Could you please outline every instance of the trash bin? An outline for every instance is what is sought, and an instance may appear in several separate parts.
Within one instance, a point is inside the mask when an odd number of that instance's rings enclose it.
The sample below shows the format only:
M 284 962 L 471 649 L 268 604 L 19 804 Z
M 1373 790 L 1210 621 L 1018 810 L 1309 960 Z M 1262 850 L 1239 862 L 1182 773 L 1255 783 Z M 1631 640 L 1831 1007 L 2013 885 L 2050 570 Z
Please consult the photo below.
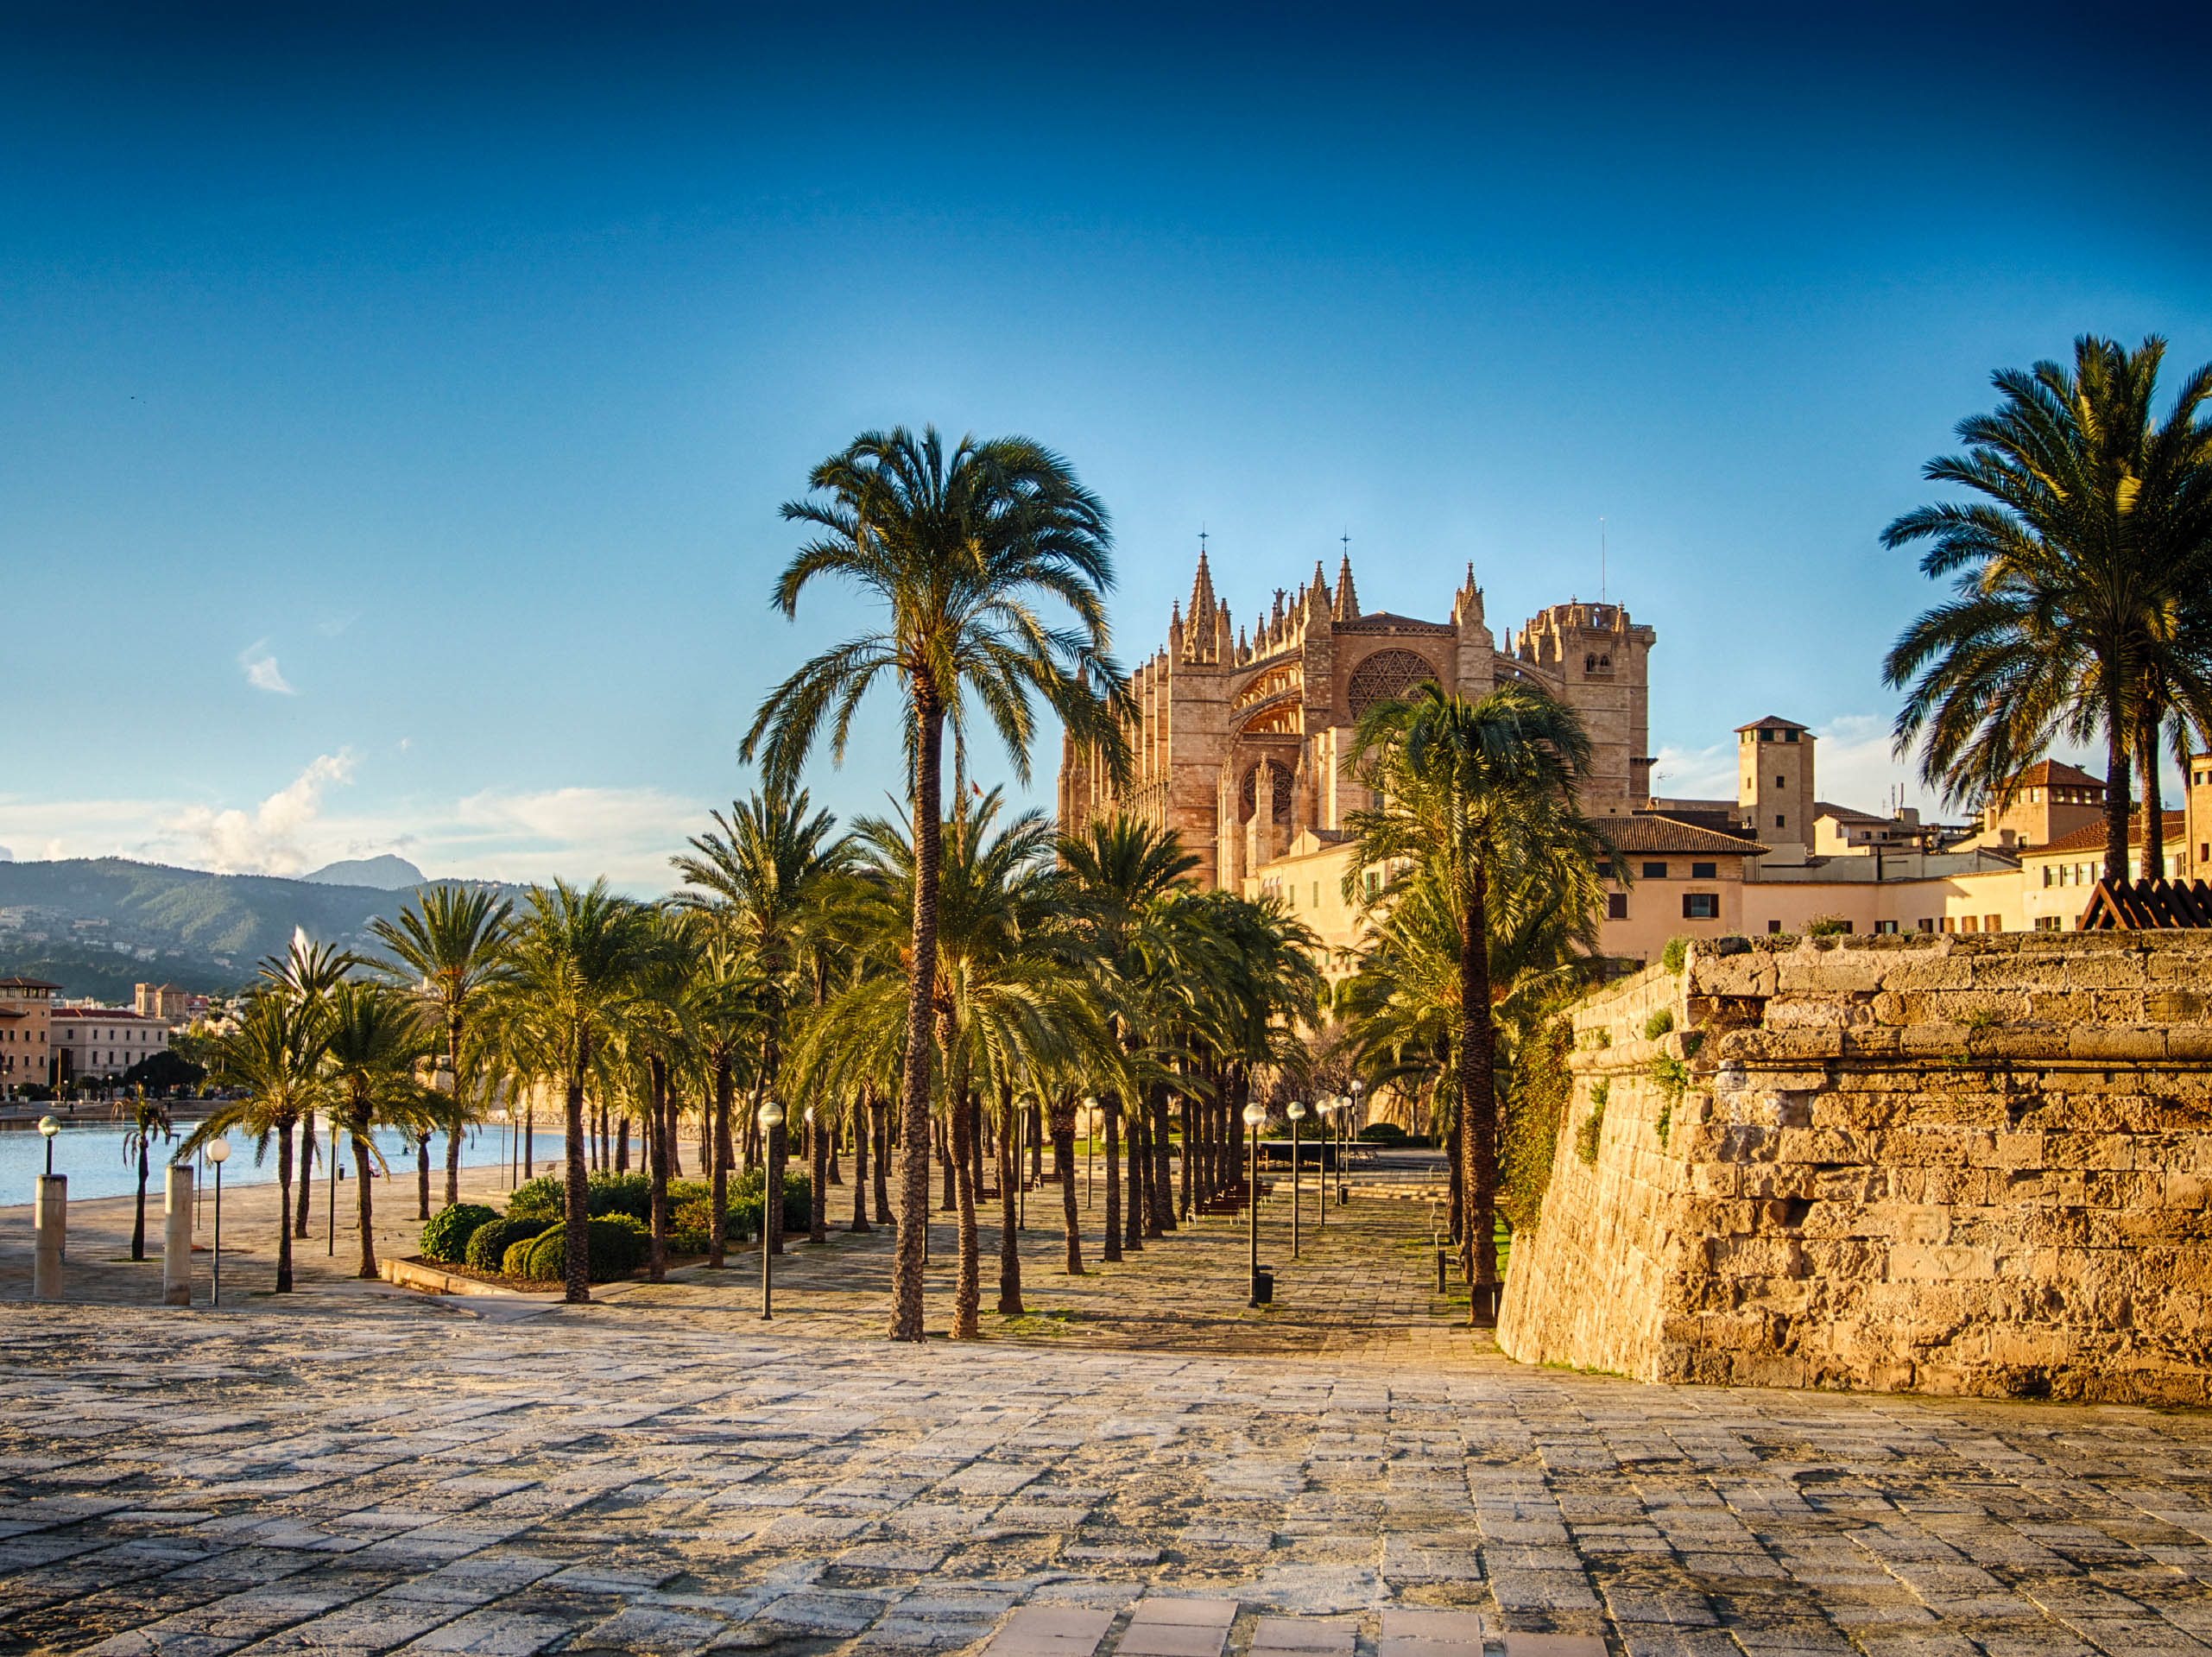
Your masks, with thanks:
M 1256 1306 L 1272 1304 L 1274 1288 L 1274 1274 L 1271 1267 L 1260 1267 L 1255 1271 L 1252 1301 Z

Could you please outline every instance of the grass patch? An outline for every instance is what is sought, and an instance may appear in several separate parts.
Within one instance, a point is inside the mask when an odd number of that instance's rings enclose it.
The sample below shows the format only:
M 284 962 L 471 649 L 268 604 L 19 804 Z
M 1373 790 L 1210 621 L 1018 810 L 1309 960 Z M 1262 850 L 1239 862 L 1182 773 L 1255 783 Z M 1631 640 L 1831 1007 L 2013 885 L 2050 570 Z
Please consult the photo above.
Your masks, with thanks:
M 1060 1336 L 1067 1332 L 1071 1326 L 1085 1319 L 1084 1313 L 1062 1309 L 1008 1316 L 997 1316 L 1001 1331 L 1008 1334 Z

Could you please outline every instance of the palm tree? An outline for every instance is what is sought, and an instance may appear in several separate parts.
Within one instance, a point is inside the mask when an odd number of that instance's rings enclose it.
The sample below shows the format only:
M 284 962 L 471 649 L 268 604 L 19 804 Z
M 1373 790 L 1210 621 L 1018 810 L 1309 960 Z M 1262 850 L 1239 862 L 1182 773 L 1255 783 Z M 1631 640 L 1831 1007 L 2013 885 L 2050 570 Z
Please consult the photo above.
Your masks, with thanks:
M 671 859 L 692 890 L 679 895 L 678 903 L 708 912 L 752 958 L 762 980 L 761 1044 L 749 1134 L 761 1098 L 778 1085 L 783 1031 L 793 978 L 814 935 L 812 924 L 816 910 L 848 860 L 847 843 L 833 835 L 836 819 L 829 813 L 812 810 L 808 793 L 773 788 L 733 804 L 729 815 L 711 813 L 716 829 L 691 839 L 692 853 Z M 781 1192 L 787 1129 L 781 1125 L 770 1132 L 763 1148 L 768 1192 Z M 763 1245 L 770 1253 L 782 1253 L 782 1211 L 779 1198 L 764 1203 Z
M 2102 734 L 2107 755 L 2106 879 L 2127 879 L 2131 750 L 2145 757 L 2156 811 L 2157 733 L 2177 708 L 2203 730 L 2212 730 L 2212 642 L 2205 634 L 2205 590 L 2212 568 L 2212 425 L 2199 416 L 2212 389 L 2212 364 L 2187 376 L 2161 422 L 2152 410 L 2165 341 L 2153 335 L 2131 353 L 2113 341 L 2085 335 L 2076 341 L 2073 367 L 2050 361 L 1993 376 L 2001 405 L 1956 427 L 1969 452 L 1931 460 L 1923 475 L 1983 497 L 1924 506 L 1895 519 L 1882 534 L 1886 547 L 1930 541 L 1920 567 L 1930 578 L 1952 577 L 1958 597 L 1921 615 L 1900 636 L 1884 664 L 1887 682 L 1909 692 L 1893 730 L 1900 754 L 1922 740 L 1922 775 L 1951 796 L 1978 795 L 2002 802 L 2015 775 L 2058 737 L 2085 745 Z M 2158 841 L 2146 817 L 2146 854 Z
M 303 929 L 296 927 L 285 955 L 264 958 L 258 964 L 258 973 L 268 991 L 288 998 L 295 1007 L 325 1006 L 332 991 L 352 972 L 370 964 L 351 951 L 313 940 Z M 307 1175 L 315 1145 L 314 1113 L 311 1107 L 301 1121 L 301 1154 L 300 1188 L 295 1219 L 295 1236 L 303 1238 L 308 1235 L 313 1181 Z M 335 1156 L 336 1141 L 332 1137 L 332 1154 Z
M 385 1160 L 373 1141 L 374 1130 L 382 1126 L 418 1130 L 423 1123 L 439 1121 L 445 1109 L 441 1097 L 418 1080 L 417 1066 L 431 1050 L 432 1040 L 419 1002 L 382 981 L 356 981 L 341 983 L 331 993 L 323 1051 L 332 1144 L 340 1130 L 351 1136 L 357 1178 L 357 1217 L 360 1243 L 359 1278 L 373 1279 L 378 1275 L 373 1243 L 371 1162 L 384 1167 Z
M 130 1126 L 123 1141 L 123 1154 L 127 1167 L 136 1161 L 136 1205 L 130 1257 L 134 1262 L 145 1261 L 145 1192 L 150 1173 L 150 1142 L 157 1136 L 165 1142 L 173 1137 L 173 1125 L 168 1108 L 159 1101 L 149 1099 L 142 1086 L 136 1088 L 130 1106 Z
M 709 1267 L 719 1269 L 726 1262 L 725 1214 L 732 1153 L 731 1114 L 739 1078 L 759 1047 L 774 987 L 757 971 L 749 952 L 719 932 L 707 939 L 688 988 L 688 1016 L 707 1075 L 711 1111 L 710 1172 L 713 1196 L 709 1235 Z
M 573 1304 L 589 1301 L 587 1174 L 585 1158 L 585 1097 L 587 1083 L 603 1074 L 608 1050 L 619 1040 L 637 994 L 636 981 L 653 945 L 650 915 L 641 906 L 612 893 L 603 878 L 581 889 L 562 882 L 532 889 L 513 939 L 511 975 L 499 986 L 494 1003 L 507 1028 L 506 1042 L 526 1073 L 557 1081 L 564 1091 L 566 1134 L 566 1299 Z
M 692 990 L 704 955 L 699 917 L 668 907 L 648 909 L 649 937 L 632 978 L 633 995 L 622 1040 L 633 1062 L 632 1079 L 644 1106 L 641 1115 L 649 1125 L 648 1167 L 651 1196 L 649 1276 L 656 1282 L 666 1278 L 669 1228 L 668 1188 L 679 1113 L 674 1085 L 694 1052 Z
M 288 1221 L 294 1165 L 294 1130 L 312 1113 L 328 1091 L 323 1064 L 328 1036 L 328 1016 L 323 1002 L 299 1001 L 280 994 L 264 993 L 251 999 L 234 1027 L 218 1040 L 209 1068 L 216 1078 L 244 1090 L 243 1098 L 222 1103 L 199 1127 L 180 1154 L 187 1155 L 205 1141 L 238 1128 L 256 1138 L 257 1160 L 273 1135 L 276 1142 L 280 1191 L 275 1293 L 293 1290 L 293 1230 Z
M 1457 924 L 1457 1083 L 1463 1126 L 1463 1205 L 1475 1247 L 1470 1321 L 1495 1316 L 1497 1115 L 1489 943 L 1495 914 L 1520 884 L 1498 875 L 1543 859 L 1624 871 L 1599 826 L 1580 811 L 1575 794 L 1590 764 L 1591 745 L 1575 713 L 1525 680 L 1508 680 L 1473 704 L 1427 680 L 1400 699 L 1378 703 L 1362 717 L 1352 740 L 1362 781 L 1381 800 L 1348 819 L 1356 843 L 1343 882 L 1347 901 L 1361 901 L 1363 870 L 1404 861 L 1435 883 Z M 1583 890 L 1587 901 L 1600 889 L 1594 879 Z
M 454 1076 L 457 1116 L 467 1116 L 460 1087 L 465 1024 L 503 973 L 513 906 L 490 887 L 437 886 L 419 890 L 412 907 L 403 905 L 396 920 L 376 920 L 370 932 L 416 982 L 422 997 L 433 1007 L 446 1032 L 446 1054 Z M 462 1138 L 457 1130 L 447 1135 L 445 1201 L 449 1207 L 458 1201 Z M 427 1135 L 418 1141 L 420 1217 L 429 1218 Z
M 809 475 L 816 497 L 785 504 L 784 516 L 818 530 L 777 580 L 773 600 L 791 617 L 806 585 L 818 577 L 843 578 L 885 610 L 881 624 L 807 662 L 766 698 L 739 751 L 762 754 L 771 785 L 792 787 L 826 720 L 840 762 L 856 711 L 869 688 L 893 680 L 904 701 L 910 818 L 917 830 L 917 868 L 907 964 L 908 1000 L 900 1096 L 903 1217 L 926 1212 L 932 1010 L 936 974 L 944 736 L 951 726 L 957 768 L 964 775 L 968 695 L 980 702 L 1024 783 L 1035 730 L 1033 693 L 1058 713 L 1071 741 L 1097 748 L 1107 773 L 1119 781 L 1128 772 L 1122 720 L 1134 716 L 1134 699 L 1110 657 L 1103 595 L 1112 584 L 1108 514 L 1060 457 L 1026 439 L 962 440 L 948 457 L 936 431 L 868 433 Z M 922 1338 L 922 1229 L 900 1227 L 890 1333 L 896 1339 Z M 1057 600 L 1074 615 L 1074 629 L 1049 626 L 1037 600 Z

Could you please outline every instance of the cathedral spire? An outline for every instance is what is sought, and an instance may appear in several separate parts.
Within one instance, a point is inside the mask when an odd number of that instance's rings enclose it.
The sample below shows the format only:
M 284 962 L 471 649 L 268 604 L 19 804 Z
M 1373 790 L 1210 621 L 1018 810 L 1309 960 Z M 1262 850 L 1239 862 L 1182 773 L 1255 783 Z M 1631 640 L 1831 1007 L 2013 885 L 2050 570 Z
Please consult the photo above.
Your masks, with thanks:
M 1210 624 L 1217 604 L 1205 550 L 1206 533 L 1201 529 L 1201 549 L 1188 609 L 1192 625 L 1185 642 L 1184 652 L 1188 659 L 1202 661 L 1216 660 L 1217 654 Z
M 1343 537 L 1344 547 L 1337 587 L 1334 614 L 1337 621 L 1345 622 L 1357 619 L 1361 612 L 1349 555 L 1349 532 Z

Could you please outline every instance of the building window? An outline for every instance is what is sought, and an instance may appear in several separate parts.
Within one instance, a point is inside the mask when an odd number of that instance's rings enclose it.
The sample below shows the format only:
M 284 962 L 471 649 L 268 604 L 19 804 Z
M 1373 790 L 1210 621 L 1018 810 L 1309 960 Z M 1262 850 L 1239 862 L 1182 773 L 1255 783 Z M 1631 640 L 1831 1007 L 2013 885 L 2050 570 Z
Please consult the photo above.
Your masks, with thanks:
M 1320 886 L 1318 881 L 1312 883 L 1312 907 L 1317 909 L 1320 907 L 1320 900 L 1319 896 Z
M 1875 928 L 1876 933 L 1881 935 L 1895 935 L 1899 932 L 1899 923 L 1894 920 L 1877 921 Z
M 2035 930 L 2041 932 L 2056 932 L 2061 930 L 2060 918 L 2054 915 L 2036 917 L 2033 925 Z
M 1782 922 L 1778 919 L 1769 919 L 1766 929 L 1769 934 L 1779 934 L 1782 930 Z
M 1684 919 L 1699 920 L 1716 920 L 1719 918 L 1719 901 L 1717 894 L 1684 894 L 1683 903 L 1683 914 Z
M 1934 932 L 1936 928 L 1932 918 L 1922 917 L 1916 921 L 1916 927 L 1918 932 L 1927 933 Z
M 1759 733 L 1759 740 L 1762 742 L 1773 742 L 1774 734 L 1772 730 L 1761 730 Z
M 2048 889 L 2053 885 L 2054 866 L 2046 864 L 2042 869 L 2042 885 Z
M 1668 866 L 1665 862 L 1647 862 L 1641 863 L 1641 877 L 1647 879 L 1663 879 L 1667 876 Z
M 1717 864 L 1714 863 L 1692 863 L 1691 878 L 1697 880 L 1717 880 Z
M 1785 827 L 1785 817 L 1782 814 L 1777 814 L 1774 820 L 1774 826 L 1778 829 Z
M 1624 920 L 1628 918 L 1627 897 L 1625 893 L 1614 892 L 1607 894 L 1607 920 Z
M 1779 789 L 1785 788 L 1787 785 L 1786 777 L 1778 775 L 1775 781 L 1775 787 Z
M 1793 729 L 1785 731 L 1784 740 L 1787 743 L 1795 743 L 1798 741 L 1800 733 Z
M 2001 915 L 1991 914 L 1983 916 L 1982 930 L 1986 933 L 2000 933 L 2003 929 Z

